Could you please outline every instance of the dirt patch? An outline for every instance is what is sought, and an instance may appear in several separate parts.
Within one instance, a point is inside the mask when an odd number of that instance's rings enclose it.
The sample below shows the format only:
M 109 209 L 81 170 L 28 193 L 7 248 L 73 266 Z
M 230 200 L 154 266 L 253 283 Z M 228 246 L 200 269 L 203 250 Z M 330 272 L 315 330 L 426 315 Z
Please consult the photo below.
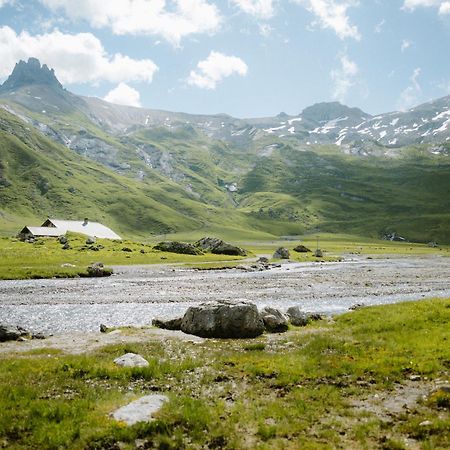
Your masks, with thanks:
M 42 349 L 55 349 L 63 351 L 64 353 L 75 354 L 87 353 L 108 345 L 154 341 L 179 340 L 189 342 L 200 343 L 204 339 L 177 331 L 164 330 L 155 328 L 135 328 L 127 330 L 117 330 L 107 333 L 70 333 L 63 335 L 54 336 L 41 340 L 32 340 L 8 342 L 0 344 L 0 354 L 8 354 L 8 355 Z

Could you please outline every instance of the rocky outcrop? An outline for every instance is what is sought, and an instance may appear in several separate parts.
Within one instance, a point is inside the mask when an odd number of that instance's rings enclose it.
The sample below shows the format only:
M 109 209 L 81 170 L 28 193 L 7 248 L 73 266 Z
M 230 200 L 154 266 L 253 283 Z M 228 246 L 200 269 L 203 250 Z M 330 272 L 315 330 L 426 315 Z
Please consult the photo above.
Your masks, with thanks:
M 161 251 L 181 254 L 200 255 L 204 253 L 201 250 L 192 244 L 188 243 L 181 242 L 175 241 L 164 241 L 166 242 L 161 242 L 154 246 L 153 248 Z
M 264 325 L 266 331 L 270 333 L 279 333 L 284 332 L 288 330 L 288 322 L 285 316 L 277 309 L 269 307 L 265 307 L 260 311 L 260 316 L 263 321 Z
M 0 342 L 4 342 L 13 340 L 17 340 L 29 338 L 33 338 L 32 337 L 31 333 L 19 326 L 5 325 L 0 325 Z
M 177 318 L 169 319 L 156 318 L 152 320 L 152 325 L 158 328 L 170 330 L 181 330 L 182 320 L 183 320 L 182 316 Z
M 281 247 L 277 249 L 273 255 L 273 258 L 276 259 L 288 259 L 290 258 L 290 254 L 289 250 L 283 247 Z
M 311 252 L 311 250 L 305 246 L 303 245 L 299 245 L 292 249 L 296 252 L 301 253 L 306 253 Z
M 265 328 L 263 321 L 258 312 L 256 305 L 248 302 L 240 302 L 222 301 L 214 303 L 204 303 L 197 306 L 189 307 L 183 318 L 181 326 L 181 330 L 186 333 L 206 338 L 253 338 L 262 334 Z
M 226 242 L 218 238 L 204 237 L 195 243 L 194 245 L 199 248 L 206 252 L 209 252 L 215 254 L 223 254 L 233 256 L 247 256 L 247 251 L 239 247 Z

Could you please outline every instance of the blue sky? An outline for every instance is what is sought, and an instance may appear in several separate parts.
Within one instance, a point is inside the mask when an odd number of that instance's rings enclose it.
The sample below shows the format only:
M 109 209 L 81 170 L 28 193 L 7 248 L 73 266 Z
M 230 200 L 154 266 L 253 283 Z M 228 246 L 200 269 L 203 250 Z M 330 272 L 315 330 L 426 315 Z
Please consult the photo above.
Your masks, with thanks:
M 407 108 L 429 100 L 450 94 L 450 1 L 442 0 L 112 0 L 0 0 L 0 81 L 4 80 L 18 60 L 34 56 L 55 69 L 57 76 L 68 89 L 77 94 L 101 97 L 113 102 L 190 113 L 225 113 L 239 117 L 273 116 L 282 111 L 294 115 L 315 102 L 337 100 L 373 114 Z

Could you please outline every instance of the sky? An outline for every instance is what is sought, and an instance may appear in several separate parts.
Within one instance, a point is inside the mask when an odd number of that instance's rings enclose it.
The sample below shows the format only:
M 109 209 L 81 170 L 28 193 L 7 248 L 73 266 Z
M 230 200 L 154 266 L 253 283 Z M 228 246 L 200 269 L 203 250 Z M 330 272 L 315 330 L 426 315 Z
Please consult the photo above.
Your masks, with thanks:
M 79 0 L 0 0 L 0 82 L 4 82 L 18 60 L 35 57 L 55 70 L 57 77 L 68 90 L 80 95 L 100 97 L 110 102 L 163 110 L 210 114 L 225 113 L 240 118 L 273 116 L 281 112 L 296 116 L 306 107 L 318 102 L 335 101 L 358 107 L 371 114 L 407 109 L 424 102 L 450 94 L 450 1 L 443 0 Z

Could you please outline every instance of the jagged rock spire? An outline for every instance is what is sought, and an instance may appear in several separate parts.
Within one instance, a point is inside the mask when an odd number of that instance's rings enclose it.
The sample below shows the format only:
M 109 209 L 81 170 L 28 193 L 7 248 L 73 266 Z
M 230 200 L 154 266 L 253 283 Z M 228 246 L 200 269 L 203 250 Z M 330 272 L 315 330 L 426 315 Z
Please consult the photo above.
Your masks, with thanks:
M 12 73 L 0 88 L 2 91 L 13 90 L 26 85 L 48 85 L 60 89 L 64 89 L 56 77 L 53 69 L 49 69 L 46 64 L 41 65 L 40 61 L 35 58 L 29 58 L 27 62 L 21 60 L 16 64 Z

